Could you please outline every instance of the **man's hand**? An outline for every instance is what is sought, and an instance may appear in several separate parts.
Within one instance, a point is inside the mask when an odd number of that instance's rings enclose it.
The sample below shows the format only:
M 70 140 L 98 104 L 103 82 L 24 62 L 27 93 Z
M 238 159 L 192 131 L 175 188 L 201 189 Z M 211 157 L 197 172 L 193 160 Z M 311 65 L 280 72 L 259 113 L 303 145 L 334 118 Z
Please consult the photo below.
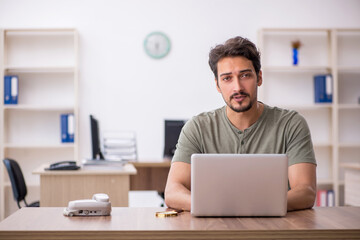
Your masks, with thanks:
M 291 189 L 288 191 L 287 202 L 287 210 L 290 211 L 302 209 L 307 209 L 313 207 L 315 201 L 316 193 L 316 165 L 309 163 L 299 163 L 293 165 L 289 167 L 288 172 L 288 176 Z
M 173 162 L 171 166 L 169 173 L 165 190 L 165 202 L 167 206 L 171 208 L 190 211 L 191 207 L 191 194 L 190 190 L 191 186 L 191 165 L 187 163 L 181 162 Z

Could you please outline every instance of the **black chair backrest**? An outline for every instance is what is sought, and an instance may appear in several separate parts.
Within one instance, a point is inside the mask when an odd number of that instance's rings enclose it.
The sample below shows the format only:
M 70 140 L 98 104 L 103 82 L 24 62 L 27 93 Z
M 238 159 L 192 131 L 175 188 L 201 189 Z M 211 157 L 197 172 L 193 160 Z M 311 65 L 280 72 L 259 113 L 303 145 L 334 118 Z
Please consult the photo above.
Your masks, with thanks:
M 5 165 L 8 172 L 11 183 L 12 188 L 14 197 L 17 202 L 24 200 L 24 199 L 27 194 L 27 190 L 25 181 L 20 167 L 16 161 L 11 159 L 4 159 L 3 161 Z

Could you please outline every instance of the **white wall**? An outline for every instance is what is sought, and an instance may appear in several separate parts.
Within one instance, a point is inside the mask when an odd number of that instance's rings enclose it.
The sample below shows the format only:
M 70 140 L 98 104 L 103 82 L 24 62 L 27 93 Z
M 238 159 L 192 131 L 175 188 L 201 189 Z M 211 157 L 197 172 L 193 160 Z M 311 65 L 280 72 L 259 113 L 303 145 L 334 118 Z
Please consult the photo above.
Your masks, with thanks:
M 245 36 L 256 43 L 258 29 L 265 27 L 287 27 L 310 28 L 334 27 L 360 28 L 360 1 L 355 0 L 188 0 L 21 0 L 0 0 L 0 28 L 45 28 L 68 27 L 79 29 L 80 38 L 80 153 L 82 157 L 90 157 L 89 122 L 88 116 L 91 112 L 99 119 L 101 130 L 136 130 L 138 138 L 139 158 L 156 160 L 162 158 L 163 144 L 163 119 L 189 118 L 199 112 L 211 110 L 223 105 L 222 97 L 216 92 L 212 74 L 207 64 L 209 49 L 216 44 L 236 35 Z M 170 37 L 172 44 L 171 52 L 165 59 L 157 60 L 150 59 L 143 50 L 143 42 L 146 35 L 155 30 L 163 31 Z

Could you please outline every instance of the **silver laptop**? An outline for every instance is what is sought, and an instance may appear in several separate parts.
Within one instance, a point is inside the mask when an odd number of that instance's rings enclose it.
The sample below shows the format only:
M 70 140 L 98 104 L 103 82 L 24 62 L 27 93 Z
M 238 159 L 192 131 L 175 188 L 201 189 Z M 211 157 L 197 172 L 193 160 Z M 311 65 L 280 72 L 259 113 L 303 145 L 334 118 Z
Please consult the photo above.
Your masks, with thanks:
M 288 172 L 288 160 L 286 154 L 193 154 L 191 158 L 191 214 L 195 216 L 285 216 L 287 212 Z

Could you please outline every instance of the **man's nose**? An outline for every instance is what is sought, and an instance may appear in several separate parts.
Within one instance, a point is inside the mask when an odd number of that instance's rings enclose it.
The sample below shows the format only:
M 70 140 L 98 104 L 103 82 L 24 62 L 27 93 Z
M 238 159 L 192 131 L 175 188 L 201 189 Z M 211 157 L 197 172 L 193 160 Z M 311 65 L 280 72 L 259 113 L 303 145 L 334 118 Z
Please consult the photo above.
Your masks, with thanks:
M 242 82 L 240 78 L 241 77 L 237 77 L 236 77 L 234 82 L 233 80 L 233 91 L 236 92 L 237 92 L 244 89 L 243 86 Z

